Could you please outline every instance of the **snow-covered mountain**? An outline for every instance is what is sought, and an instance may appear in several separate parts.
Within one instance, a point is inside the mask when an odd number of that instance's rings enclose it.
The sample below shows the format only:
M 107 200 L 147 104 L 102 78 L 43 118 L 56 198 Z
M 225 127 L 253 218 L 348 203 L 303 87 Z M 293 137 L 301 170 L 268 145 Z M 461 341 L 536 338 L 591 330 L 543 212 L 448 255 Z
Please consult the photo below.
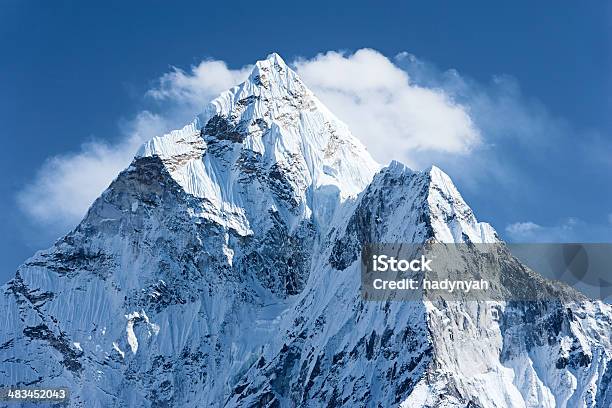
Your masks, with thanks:
M 330 113 L 276 53 L 257 63 L 247 81 L 220 95 L 185 128 L 150 140 L 91 207 L 83 221 L 51 248 L 37 253 L 18 269 L 15 278 L 2 287 L 0 309 L 4 317 L 0 334 L 0 387 L 21 386 L 68 387 L 71 391 L 70 406 L 97 407 L 394 407 L 612 407 L 612 310 L 609 305 L 581 298 L 564 300 L 563 290 L 540 278 L 509 256 L 504 278 L 539 286 L 543 292 L 559 292 L 559 300 L 523 302 L 364 301 L 360 294 L 360 251 L 364 244 L 375 242 L 493 242 L 504 248 L 492 227 L 478 221 L 447 175 L 435 167 L 418 173 L 395 161 L 381 169 L 347 127 Z

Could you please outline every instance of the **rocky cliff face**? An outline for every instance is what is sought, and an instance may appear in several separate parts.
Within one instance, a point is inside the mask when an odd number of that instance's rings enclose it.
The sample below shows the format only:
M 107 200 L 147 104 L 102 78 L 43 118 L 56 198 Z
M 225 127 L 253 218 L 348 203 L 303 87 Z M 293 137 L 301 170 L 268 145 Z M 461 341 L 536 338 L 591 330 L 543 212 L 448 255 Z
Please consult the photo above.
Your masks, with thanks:
M 501 242 L 489 224 L 479 223 L 446 174 L 434 167 L 424 172 L 414 172 L 396 161 L 381 170 L 364 148 L 318 100 L 277 54 L 257 63 L 248 80 L 222 94 L 185 128 L 151 140 L 92 206 L 83 221 L 67 236 L 30 258 L 3 288 L 0 303 L 4 317 L 0 334 L 0 386 L 70 387 L 70 406 L 170 406 L 319 407 L 323 406 L 482 407 L 612 407 L 612 311 L 610 306 L 585 299 L 523 302 L 364 301 L 360 295 L 359 254 L 363 245 L 372 242 Z M 520 264 L 512 262 L 508 275 L 526 273 Z

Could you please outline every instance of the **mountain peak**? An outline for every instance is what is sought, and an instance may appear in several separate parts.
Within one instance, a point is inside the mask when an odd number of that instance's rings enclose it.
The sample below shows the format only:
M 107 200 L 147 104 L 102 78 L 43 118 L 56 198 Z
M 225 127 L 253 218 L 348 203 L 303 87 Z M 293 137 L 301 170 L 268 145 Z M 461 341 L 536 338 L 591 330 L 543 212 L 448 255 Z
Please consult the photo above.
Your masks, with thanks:
M 499 238 L 492 226 L 484 222 L 479 222 L 449 176 L 437 166 L 433 165 L 424 171 L 429 183 L 427 200 L 432 224 L 437 239 L 443 242 L 456 242 L 491 243 L 498 242 Z
M 215 206 L 217 215 L 223 214 L 225 208 L 243 208 L 248 188 L 245 180 L 262 182 L 270 185 L 274 195 L 281 197 L 284 204 L 275 203 L 276 207 L 288 206 L 287 210 L 300 218 L 309 217 L 316 206 L 328 217 L 334 211 L 330 209 L 350 196 L 355 196 L 365 188 L 379 168 L 366 149 L 350 132 L 347 126 L 332 114 L 305 85 L 294 71 L 288 67 L 278 54 L 271 54 L 266 59 L 257 62 L 247 80 L 218 95 L 193 122 L 182 129 L 154 139 L 144 145 L 137 157 L 159 156 L 177 183 L 189 194 L 210 200 Z M 232 185 L 236 181 L 242 181 L 240 190 Z
M 276 65 L 280 67 L 287 67 L 287 65 L 284 60 L 280 55 L 275 52 L 271 52 L 265 59 L 257 61 L 255 65 L 256 66 L 269 66 Z
M 272 53 L 262 60 L 256 62 L 245 84 L 252 84 L 258 87 L 262 87 L 266 89 L 279 88 L 291 89 L 297 87 L 306 87 L 296 73 L 292 70 L 278 54 Z
M 380 191 L 384 191 L 384 202 L 386 206 L 394 207 L 396 212 L 392 217 L 405 218 L 415 214 L 415 210 L 422 211 L 417 217 L 418 221 L 427 219 L 426 230 L 418 230 L 419 222 L 402 222 L 393 230 L 397 237 L 411 237 L 417 241 L 421 239 L 432 238 L 444 243 L 461 243 L 465 242 L 480 243 L 494 243 L 499 242 L 499 238 L 493 228 L 487 223 L 478 221 L 473 212 L 461 195 L 448 175 L 436 166 L 432 166 L 422 171 L 415 171 L 398 161 L 394 160 L 377 174 L 368 188 L 370 194 L 376 195 Z M 372 197 L 365 197 L 365 201 L 370 201 Z M 398 204 L 394 206 L 389 206 L 393 202 Z

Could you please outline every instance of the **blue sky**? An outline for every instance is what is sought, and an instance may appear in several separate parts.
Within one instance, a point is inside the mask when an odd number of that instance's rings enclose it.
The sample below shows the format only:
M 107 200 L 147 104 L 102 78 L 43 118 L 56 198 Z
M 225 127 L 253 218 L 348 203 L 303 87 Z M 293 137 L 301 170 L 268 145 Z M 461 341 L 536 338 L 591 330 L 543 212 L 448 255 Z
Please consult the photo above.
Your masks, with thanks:
M 172 6 L 162 1 L 107 1 L 85 6 L 76 2 L 7 0 L 0 7 L 0 91 L 0 122 L 3 131 L 0 167 L 5 180 L 0 184 L 0 278 L 4 281 L 12 275 L 18 265 L 36 250 L 46 247 L 69 228 L 70 221 L 53 222 L 33 216 L 19 199 L 27 189 L 37 188 L 53 157 L 69 157 L 89 148 L 88 155 L 121 145 L 145 111 L 164 116 L 177 107 L 176 101 L 151 97 L 150 89 L 160 89 L 160 78 L 174 67 L 181 67 L 188 78 L 196 75 L 190 69 L 205 60 L 224 61 L 232 74 L 275 50 L 289 62 L 298 60 L 315 61 L 318 54 L 341 50 L 346 60 L 353 63 L 356 50 L 371 48 L 409 76 L 412 86 L 441 93 L 469 115 L 482 140 L 467 154 L 439 151 L 407 153 L 406 160 L 418 167 L 434 162 L 448 172 L 480 219 L 490 222 L 508 240 L 571 241 L 612 241 L 612 193 L 609 180 L 612 173 L 611 58 L 611 9 L 604 1 L 496 2 L 399 2 L 376 6 L 371 2 L 227 2 L 183 2 Z M 32 194 L 38 205 L 47 204 L 45 194 Z

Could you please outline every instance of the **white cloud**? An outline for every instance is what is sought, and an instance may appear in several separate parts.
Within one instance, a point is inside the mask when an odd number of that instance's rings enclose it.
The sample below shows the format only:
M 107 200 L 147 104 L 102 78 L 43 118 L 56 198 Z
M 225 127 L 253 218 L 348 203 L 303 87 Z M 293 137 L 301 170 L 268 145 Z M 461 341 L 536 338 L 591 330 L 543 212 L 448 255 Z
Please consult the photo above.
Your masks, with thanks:
M 163 75 L 159 80 L 159 86 L 148 91 L 147 95 L 158 100 L 169 100 L 173 103 L 190 105 L 197 108 L 202 108 L 209 101 L 222 92 L 244 81 L 247 77 L 251 70 L 252 66 L 246 66 L 240 69 L 233 70 L 228 68 L 225 62 L 214 60 L 204 60 L 199 65 L 191 67 L 190 73 L 175 67 L 173 67 L 172 71 Z M 192 114 L 196 114 L 195 110 Z
M 511 224 L 507 226 L 506 231 L 511 234 L 520 235 L 533 233 L 541 230 L 542 226 L 539 225 L 530 221 L 526 222 L 519 222 Z
M 407 73 L 377 51 L 369 49 L 363 49 L 349 55 L 333 52 L 321 54 L 310 60 L 299 60 L 295 63 L 298 73 L 304 81 L 331 111 L 346 123 L 354 134 L 366 145 L 376 159 L 383 163 L 396 159 L 406 162 L 411 166 L 421 151 L 434 151 L 455 154 L 466 153 L 481 141 L 480 135 L 466 108 L 455 102 L 443 90 L 418 86 L 413 83 Z
M 38 171 L 35 179 L 18 193 L 17 200 L 21 208 L 35 220 L 62 230 L 72 225 L 80 219 L 94 200 L 107 187 L 117 174 L 127 166 L 140 145 L 152 135 L 161 133 L 165 126 L 164 118 L 145 111 L 139 114 L 127 127 L 123 138 L 116 144 L 112 145 L 106 142 L 94 141 L 83 144 L 78 152 L 52 157 L 47 160 Z
M 577 218 L 570 217 L 554 225 L 544 226 L 538 224 L 530 221 L 524 222 L 519 222 L 508 225 L 505 230 L 511 242 L 530 243 L 576 242 L 584 241 L 584 237 L 589 237 L 588 241 L 597 241 L 598 237 L 609 235 L 609 229 L 595 225 L 591 225 Z

